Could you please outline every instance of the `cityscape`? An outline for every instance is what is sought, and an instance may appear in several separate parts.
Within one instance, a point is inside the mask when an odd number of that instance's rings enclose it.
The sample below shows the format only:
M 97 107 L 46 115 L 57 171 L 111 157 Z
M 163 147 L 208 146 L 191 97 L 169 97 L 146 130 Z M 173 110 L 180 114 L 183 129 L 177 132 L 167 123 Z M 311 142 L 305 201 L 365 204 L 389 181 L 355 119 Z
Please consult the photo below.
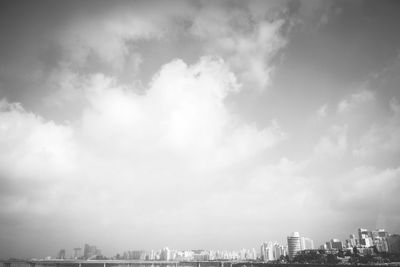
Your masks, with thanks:
M 242 249 L 238 251 L 200 250 L 177 250 L 166 247 L 158 250 L 128 250 L 113 256 L 109 256 L 103 255 L 101 249 L 93 245 L 85 244 L 83 248 L 74 248 L 70 252 L 62 248 L 58 253 L 56 259 L 64 260 L 68 259 L 79 260 L 127 260 L 150 261 L 228 261 L 255 261 L 283 263 L 301 261 L 308 255 L 315 253 L 323 253 L 330 256 L 336 256 L 333 263 L 351 263 L 352 257 L 356 254 L 369 257 L 367 263 L 375 262 L 373 256 L 380 256 L 378 263 L 390 262 L 388 257 L 385 262 L 381 255 L 391 255 L 395 259 L 400 259 L 400 235 L 390 233 L 384 229 L 369 230 L 360 227 L 357 234 L 349 234 L 348 239 L 342 241 L 336 238 L 333 238 L 320 246 L 316 246 L 311 238 L 301 236 L 299 232 L 294 232 L 287 237 L 287 244 L 281 244 L 271 241 L 263 242 L 258 250 L 254 248 L 250 249 Z M 53 258 L 49 256 L 43 260 L 50 260 Z
M 400 266 L 400 0 L 0 0 L 0 267 L 293 267 Z

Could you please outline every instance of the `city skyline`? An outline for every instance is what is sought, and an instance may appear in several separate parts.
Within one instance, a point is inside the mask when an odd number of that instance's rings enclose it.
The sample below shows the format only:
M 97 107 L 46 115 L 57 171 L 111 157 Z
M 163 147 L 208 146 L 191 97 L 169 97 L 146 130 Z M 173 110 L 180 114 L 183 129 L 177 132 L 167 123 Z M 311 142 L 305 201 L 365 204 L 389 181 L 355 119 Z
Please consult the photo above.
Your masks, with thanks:
M 287 236 L 287 244 L 281 244 L 276 241 L 266 241 L 262 242 L 259 253 L 255 248 L 242 248 L 234 250 L 220 249 L 211 249 L 199 248 L 193 249 L 183 248 L 179 249 L 166 246 L 159 248 L 144 249 L 139 247 L 126 249 L 122 252 L 115 255 L 104 255 L 97 246 L 86 243 L 83 248 L 75 247 L 72 249 L 61 248 L 55 258 L 51 256 L 47 256 L 41 259 L 47 260 L 56 259 L 95 260 L 98 256 L 104 259 L 123 260 L 148 260 L 152 261 L 157 260 L 166 261 L 170 260 L 179 261 L 183 261 L 188 260 L 193 261 L 232 260 L 258 260 L 266 262 L 271 261 L 276 261 L 283 257 L 287 257 L 291 261 L 300 251 L 315 250 L 321 250 L 352 251 L 356 248 L 360 249 L 369 249 L 369 251 L 388 252 L 400 254 L 400 235 L 396 233 L 391 233 L 382 228 L 373 230 L 369 230 L 364 228 L 358 228 L 357 235 L 350 233 L 345 240 L 334 238 L 322 245 L 314 245 L 314 240 L 308 237 L 301 236 L 299 232 L 294 232 Z M 388 243 L 389 238 L 394 237 L 393 241 Z M 392 247 L 388 244 L 392 242 Z
M 392 0 L 317 1 L 313 0 L 259 0 L 205 1 L 178 0 L 96 1 L 4 0 L 0 5 L 0 257 L 44 257 L 63 248 L 76 248 L 76 244 L 95 244 L 106 255 L 113 255 L 127 248 L 162 248 L 167 245 L 174 248 L 235 249 L 260 246 L 265 240 L 285 244 L 293 230 L 321 245 L 334 239 L 346 240 L 348 236 L 331 236 L 332 233 L 348 233 L 360 227 L 368 229 L 388 229 L 393 233 L 400 233 L 400 70 L 400 1 Z M 369 245 L 372 236 L 362 241 Z M 273 244 L 266 245 L 270 254 Z M 335 240 L 331 245 L 340 246 Z

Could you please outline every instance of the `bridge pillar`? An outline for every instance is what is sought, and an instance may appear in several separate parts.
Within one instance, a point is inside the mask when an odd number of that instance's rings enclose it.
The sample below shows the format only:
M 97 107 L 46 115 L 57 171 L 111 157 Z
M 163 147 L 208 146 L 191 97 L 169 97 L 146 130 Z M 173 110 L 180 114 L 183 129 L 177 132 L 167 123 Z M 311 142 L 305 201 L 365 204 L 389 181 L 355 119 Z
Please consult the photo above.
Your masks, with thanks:
M 220 267 L 224 267 L 224 262 L 221 261 L 220 263 Z
M 79 263 L 79 267 L 82 267 L 81 264 L 82 263 Z
M 175 267 L 178 267 L 178 262 L 175 262 Z
M 104 267 L 107 267 L 106 264 L 107 263 L 104 263 Z
M 29 263 L 29 267 L 35 267 L 35 263 L 31 263 L 33 262 Z
M 197 267 L 201 267 L 201 262 L 197 262 Z
M 11 263 L 8 262 L 4 262 L 4 267 L 11 267 Z

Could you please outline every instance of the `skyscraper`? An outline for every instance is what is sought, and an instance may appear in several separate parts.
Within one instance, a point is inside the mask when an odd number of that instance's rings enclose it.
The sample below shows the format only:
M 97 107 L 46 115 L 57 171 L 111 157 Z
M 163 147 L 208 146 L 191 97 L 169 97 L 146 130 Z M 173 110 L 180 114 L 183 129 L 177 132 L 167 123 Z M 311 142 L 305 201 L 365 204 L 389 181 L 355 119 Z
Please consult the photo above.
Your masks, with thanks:
M 332 249 L 336 249 L 339 250 L 343 249 L 343 244 L 339 239 L 333 238 L 335 239 L 331 239 L 331 241 L 330 241 Z
M 161 255 L 160 259 L 162 260 L 166 260 L 166 261 L 170 260 L 171 256 L 171 253 L 169 248 L 167 247 L 163 248 L 161 251 Z
M 301 237 L 300 242 L 301 240 L 301 250 L 305 250 L 314 249 L 314 244 L 313 240 L 307 237 Z
M 76 248 L 72 249 L 74 250 L 74 259 L 79 259 L 81 256 L 81 248 Z
M 92 246 L 88 244 L 85 244 L 84 249 L 84 258 L 86 259 L 90 259 L 101 255 L 101 251 L 95 246 Z
M 353 247 L 357 246 L 359 242 L 358 241 L 356 238 L 357 237 L 353 234 L 350 234 L 349 237 L 347 244 L 348 246 L 346 247 Z
M 275 244 L 274 245 L 274 256 L 275 260 L 279 260 L 281 256 L 286 256 L 287 254 L 286 248 L 284 246 L 280 245 L 277 243 Z
M 387 239 L 389 236 L 388 232 L 383 229 L 378 229 L 374 231 L 372 231 L 372 238 L 373 244 L 379 252 L 388 252 L 389 248 L 388 247 Z
M 57 257 L 57 259 L 65 259 L 66 258 L 66 254 L 65 249 L 61 249 L 58 254 Z
M 399 254 L 400 252 L 400 235 L 393 234 L 389 236 L 387 240 L 388 242 L 389 249 L 388 249 L 390 253 L 395 253 Z
M 372 234 L 371 231 L 366 230 L 368 229 L 359 228 L 358 231 L 359 236 L 360 244 L 366 247 L 370 247 L 373 246 Z
M 389 236 L 388 232 L 384 229 L 377 229 L 374 231 L 372 231 L 372 236 L 373 240 L 381 238 L 387 238 Z
M 274 246 L 273 242 L 264 242 L 261 247 L 261 256 L 264 262 L 265 261 L 271 261 L 275 259 L 274 256 Z
M 297 253 L 301 250 L 301 247 L 300 236 L 298 232 L 293 232 L 292 235 L 287 237 L 289 259 L 292 260 Z

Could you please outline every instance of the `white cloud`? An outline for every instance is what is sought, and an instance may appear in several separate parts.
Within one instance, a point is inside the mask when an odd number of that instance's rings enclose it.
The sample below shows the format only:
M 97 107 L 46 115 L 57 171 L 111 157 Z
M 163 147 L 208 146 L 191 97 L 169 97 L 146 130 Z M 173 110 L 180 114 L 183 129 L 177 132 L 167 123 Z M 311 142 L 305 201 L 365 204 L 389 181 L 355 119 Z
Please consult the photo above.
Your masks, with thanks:
M 130 9 L 122 10 L 117 8 L 112 10 L 102 11 L 98 14 L 94 15 L 87 11 L 71 20 L 61 29 L 57 40 L 64 50 L 64 57 L 66 62 L 75 64 L 78 66 L 84 66 L 87 62 L 90 56 L 94 56 L 104 63 L 120 71 L 128 60 L 136 65 L 140 64 L 142 60 L 140 54 L 134 53 L 133 47 L 129 45 L 129 42 L 152 39 L 160 39 L 163 35 L 163 29 L 156 21 L 146 18 Z
M 23 225 L 22 217 L 28 216 L 39 217 L 54 213 L 58 208 L 58 203 L 63 202 L 62 184 L 74 183 L 74 175 L 77 167 L 76 156 L 76 149 L 74 139 L 74 129 L 67 125 L 59 125 L 51 121 L 46 121 L 39 116 L 23 109 L 21 105 L 16 103 L 12 104 L 3 99 L 0 103 L 0 201 L 0 217 L 18 221 L 14 226 Z M 7 232 L 8 227 L 2 227 L 1 231 Z
M 67 67 L 61 67 L 61 68 L 54 70 L 49 76 L 47 80 L 47 87 L 51 88 L 52 90 L 49 95 L 43 98 L 44 104 L 53 108 L 55 107 L 62 108 L 68 103 L 68 106 L 70 106 L 74 103 L 81 102 L 83 99 L 83 91 L 81 85 L 84 80 L 84 78 L 77 73 L 73 71 Z
M 322 29 L 338 16 L 340 16 L 342 12 L 341 8 L 336 6 L 331 2 L 319 1 L 306 1 L 298 2 L 292 6 L 296 12 L 290 19 L 295 22 L 295 26 L 300 26 L 303 31 L 317 31 Z
M 379 162 L 379 158 L 386 161 L 390 162 L 393 157 L 400 152 L 400 106 L 397 100 L 394 97 L 390 102 L 389 107 L 390 105 L 391 114 L 384 121 L 371 125 L 368 130 L 362 135 L 353 151 L 353 155 L 362 159 L 375 159 Z
M 380 170 L 370 166 L 360 166 L 350 171 L 338 181 L 339 186 L 335 189 L 336 193 L 336 199 L 331 199 L 332 203 L 335 207 L 345 213 L 350 212 L 357 212 L 364 221 L 377 220 L 379 216 L 389 218 L 398 214 L 399 208 L 393 200 L 397 199 L 397 192 L 400 187 L 400 168 L 391 168 Z M 390 223 L 392 228 L 393 221 L 391 218 Z M 374 213 L 374 217 L 370 215 Z M 384 225 L 379 227 L 386 227 Z
M 50 74 L 45 87 L 55 89 L 44 101 L 50 106 L 65 110 L 75 110 L 77 105 L 82 105 L 73 123 L 54 123 L 5 100 L 0 105 L 0 236 L 9 233 L 21 233 L 32 236 L 31 240 L 44 233 L 66 235 L 48 246 L 76 246 L 65 241 L 97 243 L 107 254 L 131 247 L 153 248 L 168 245 L 185 248 L 200 246 L 211 247 L 218 238 L 221 247 L 237 246 L 227 242 L 236 234 L 243 246 L 253 246 L 263 238 L 272 234 L 274 239 L 281 239 L 283 231 L 303 230 L 316 231 L 315 225 L 323 223 L 333 232 L 341 232 L 355 222 L 355 227 L 368 220 L 369 207 L 383 218 L 399 211 L 393 204 L 382 210 L 377 208 L 391 201 L 395 204 L 399 173 L 397 157 L 400 149 L 399 104 L 393 99 L 390 104 L 392 114 L 386 121 L 372 126 L 364 133 L 363 124 L 372 122 L 361 106 L 375 102 L 375 92 L 364 90 L 347 96 L 335 106 L 337 112 L 330 112 L 331 103 L 323 105 L 313 113 L 312 121 L 286 135 L 275 120 L 263 121 L 269 114 L 258 114 L 255 122 L 245 121 L 228 107 L 229 97 L 247 88 L 263 89 L 270 84 L 273 58 L 287 43 L 282 31 L 286 26 L 279 13 L 284 5 L 276 3 L 272 12 L 262 1 L 243 6 L 238 2 L 204 2 L 193 5 L 182 2 L 187 13 L 169 3 L 151 2 L 163 6 L 153 14 L 147 9 L 108 10 L 93 14 L 84 10 L 61 29 L 58 36 L 64 52 L 62 60 Z M 136 42 L 161 39 L 167 41 L 196 40 L 197 49 L 208 55 L 189 65 L 184 60 L 176 59 L 162 66 L 145 89 L 123 84 L 120 77 L 132 71 L 133 79 L 146 59 L 136 51 Z M 309 7 L 302 5 L 299 16 L 313 16 L 315 24 L 329 24 L 332 8 L 312 1 Z M 369 166 L 365 160 L 372 157 L 372 166 L 378 159 L 392 158 L 393 166 L 383 168 Z M 94 74 L 99 69 L 91 64 L 105 65 L 112 70 Z M 325 231 L 315 234 L 319 236 L 327 235 Z
M 329 105 L 325 104 L 323 105 L 317 110 L 317 114 L 318 118 L 323 118 L 327 116 L 327 112 L 328 106 Z
M 203 6 L 195 17 L 191 30 L 193 34 L 205 42 L 205 48 L 206 53 L 221 55 L 237 74 L 241 82 L 253 89 L 265 89 L 269 84 L 273 67 L 269 64 L 271 59 L 287 42 L 280 32 L 284 20 L 266 20 L 267 12 L 268 8 L 262 7 L 257 11 L 238 8 L 234 6 L 224 6 L 216 4 Z M 260 15 L 261 10 L 265 10 L 263 16 Z
M 327 155 L 330 156 L 339 157 L 343 155 L 346 151 L 348 147 L 347 136 L 347 124 L 342 126 L 332 126 L 328 135 L 321 137 L 319 141 L 314 148 L 314 152 L 319 156 Z
M 100 74 L 72 79 L 73 88 L 80 90 L 87 104 L 79 120 L 69 125 L 59 125 L 24 110 L 20 105 L 3 102 L 0 116 L 1 180 L 4 192 L 1 199 L 0 217 L 19 218 L 28 213 L 31 223 L 24 228 L 37 227 L 51 231 L 64 220 L 79 226 L 77 236 L 94 242 L 111 252 L 131 246 L 158 247 L 167 244 L 178 247 L 194 244 L 186 239 L 178 240 L 172 238 L 178 233 L 196 238 L 197 244 L 209 245 L 208 233 L 213 232 L 213 237 L 226 238 L 235 233 L 250 246 L 264 234 L 270 234 L 263 223 L 279 229 L 294 229 L 324 237 L 324 233 L 313 232 L 311 221 L 322 222 L 328 216 L 347 219 L 342 222 L 335 219 L 328 223 L 334 232 L 347 227 L 344 223 L 358 226 L 363 222 L 372 223 L 364 209 L 372 204 L 379 217 L 394 221 L 390 214 L 397 211 L 393 205 L 383 209 L 376 208 L 396 197 L 392 186 L 397 187 L 398 169 L 379 169 L 341 164 L 350 157 L 349 127 L 345 124 L 331 127 L 314 145 L 312 153 L 297 161 L 290 160 L 290 154 L 276 162 L 266 161 L 269 152 L 276 156 L 273 147 L 286 137 L 274 120 L 267 128 L 257 128 L 255 124 L 244 122 L 226 106 L 226 98 L 242 89 L 228 65 L 220 58 L 205 57 L 191 66 L 177 59 L 163 66 L 155 76 L 144 94 L 138 94 L 130 87 L 119 84 L 117 79 Z M 112 231 L 111 243 L 118 241 L 120 247 L 111 249 L 96 239 L 97 232 Z M 398 104 L 394 99 L 391 103 L 393 116 L 386 131 L 395 132 L 392 128 L 398 124 Z M 38 226 L 46 216 L 55 216 L 61 220 L 44 226 Z M 144 241 L 139 243 L 121 238 L 128 235 Z M 244 231 L 242 224 L 250 225 L 256 234 Z M 374 131 L 379 140 L 388 140 L 382 132 Z M 26 193 L 32 183 L 40 189 Z M 272 238 L 279 239 L 283 233 L 279 232 Z M 347 218 L 348 211 L 358 215 Z M 149 231 L 157 237 L 148 238 Z M 324 114 L 326 105 L 320 108 Z M 67 78 L 66 87 L 71 86 Z
M 73 135 L 73 130 L 68 126 L 60 126 L 51 121 L 47 122 L 35 114 L 25 111 L 20 104 L 11 104 L 3 99 L 0 104 L 1 155 L 0 159 L 3 171 L 8 170 L 6 177 L 8 175 L 22 179 L 60 179 L 65 178 L 65 174 L 73 170 L 74 166 L 74 146 L 71 139 Z
M 373 92 L 368 90 L 364 90 L 357 93 L 355 93 L 344 99 L 339 102 L 337 108 L 337 112 L 340 113 L 350 112 L 351 111 L 359 105 L 371 102 L 375 100 L 375 96 Z
M 162 211 L 165 220 L 176 221 L 175 225 L 167 224 L 170 231 L 185 231 L 184 221 L 175 220 L 181 216 L 197 216 L 195 210 L 182 215 L 183 206 L 198 201 L 199 209 L 204 207 L 201 201 L 213 195 L 218 198 L 224 198 L 225 184 L 232 179 L 241 179 L 240 175 L 251 169 L 254 160 L 266 153 L 267 149 L 281 141 L 284 135 L 276 122 L 272 122 L 270 127 L 259 129 L 253 124 L 245 123 L 228 109 L 224 102 L 227 96 L 241 90 L 235 77 L 222 59 L 205 57 L 195 64 L 189 66 L 180 60 L 175 60 L 163 66 L 144 95 L 139 95 L 129 88 L 119 84 L 115 79 L 99 74 L 82 79 L 73 87 L 80 87 L 88 102 L 80 120 L 68 125 L 60 125 L 23 110 L 20 106 L 4 102 L 1 114 L 0 140 L 2 184 L 10 184 L 14 189 L 9 192 L 9 196 L 2 198 L 2 215 L 12 212 L 13 216 L 21 216 L 28 211 L 31 217 L 38 220 L 47 214 L 66 219 L 76 217 L 82 231 L 87 231 L 88 238 L 95 238 L 89 228 L 113 227 L 117 237 L 129 231 L 139 234 L 132 226 L 151 231 L 159 227 L 161 222 L 149 222 L 154 215 Z M 40 180 L 51 181 L 43 190 L 31 191 L 28 199 L 22 194 L 15 195 L 16 191 L 28 190 L 27 181 L 42 184 Z M 217 214 L 222 206 L 209 207 L 211 214 Z
M 229 70 L 222 60 L 207 58 L 203 58 L 197 65 L 189 66 L 179 60 L 174 61 L 164 66 L 154 78 L 150 88 L 144 96 L 135 95 L 126 88 L 120 87 L 112 80 L 100 75 L 95 76 L 92 80 L 87 92 L 91 106 L 84 112 L 83 123 L 83 132 L 89 136 L 95 136 L 94 140 L 100 144 L 111 137 L 120 136 L 114 146 L 135 150 L 135 146 L 139 145 L 141 151 L 147 146 L 170 150 L 172 154 L 177 153 L 185 156 L 188 161 L 193 157 L 193 161 L 212 166 L 225 162 L 228 166 L 242 157 L 242 155 L 251 156 L 273 144 L 281 138 L 279 127 L 275 125 L 269 129 L 258 130 L 254 125 L 244 124 L 229 112 L 224 104 L 224 100 L 227 95 L 237 92 L 239 88 L 235 77 Z

